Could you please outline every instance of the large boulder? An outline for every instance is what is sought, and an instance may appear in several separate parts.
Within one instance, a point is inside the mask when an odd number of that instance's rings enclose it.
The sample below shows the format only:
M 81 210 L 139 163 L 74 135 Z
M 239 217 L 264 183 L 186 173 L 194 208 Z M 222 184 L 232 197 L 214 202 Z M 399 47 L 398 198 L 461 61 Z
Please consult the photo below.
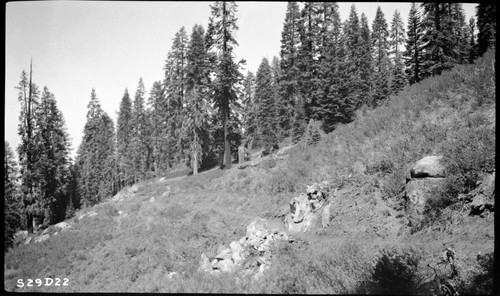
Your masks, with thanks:
M 418 224 L 424 217 L 423 215 L 427 201 L 435 195 L 438 189 L 442 187 L 445 183 L 445 168 L 442 162 L 443 156 L 426 156 L 415 163 L 411 168 L 409 173 L 410 177 L 407 181 L 404 192 L 405 206 L 410 222 Z
M 443 156 L 428 156 L 423 158 L 416 162 L 410 170 L 410 174 L 411 178 L 417 178 L 438 177 L 440 178 L 445 177 L 445 168 L 442 162 Z
M 408 204 L 410 207 L 414 207 L 419 209 L 419 211 L 425 206 L 426 202 L 431 196 L 434 190 L 435 190 L 444 184 L 445 178 L 425 178 L 423 179 L 413 179 L 407 184 L 405 188 L 405 192 Z

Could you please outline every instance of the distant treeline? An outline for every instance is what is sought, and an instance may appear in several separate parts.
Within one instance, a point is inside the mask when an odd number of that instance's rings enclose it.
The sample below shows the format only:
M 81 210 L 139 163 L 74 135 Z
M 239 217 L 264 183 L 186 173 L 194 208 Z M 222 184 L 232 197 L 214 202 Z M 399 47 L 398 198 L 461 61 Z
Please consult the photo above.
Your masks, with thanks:
M 155 82 L 147 95 L 142 77 L 132 99 L 126 88 L 121 99 L 116 125 L 101 107 L 96 91 L 92 88 L 83 138 L 73 163 L 69 156 L 70 142 L 63 117 L 57 106 L 54 95 L 45 87 L 41 93 L 32 79 L 32 72 L 22 72 L 18 87 L 21 106 L 19 132 L 23 142 L 17 148 L 19 165 L 9 145 L 5 143 L 5 180 L 6 246 L 11 246 L 13 233 L 20 228 L 33 232 L 33 224 L 52 224 L 71 216 L 74 210 L 84 205 L 92 205 L 136 182 L 176 169 L 190 167 L 195 175 L 201 169 L 218 165 L 222 168 L 231 168 L 231 161 L 238 157 L 238 147 L 243 146 L 249 149 L 263 148 L 267 154 L 287 137 L 295 143 L 301 139 L 308 125 L 320 125 L 325 132 L 330 132 L 339 124 L 351 122 L 357 109 L 374 108 L 406 86 L 451 68 L 456 64 L 471 63 L 496 42 L 496 5 L 482 3 L 477 6 L 476 17 L 467 22 L 460 3 L 426 3 L 412 5 L 405 28 L 400 14 L 396 10 L 389 25 L 379 6 L 371 27 L 364 13 L 359 17 L 353 4 L 348 19 L 341 21 L 336 2 L 305 2 L 301 9 L 297 3 L 289 1 L 282 31 L 280 58 L 263 59 L 255 75 L 251 72 L 241 73 L 246 61 L 235 61 L 237 21 L 237 3 L 224 1 L 211 4 L 212 13 L 206 30 L 200 25 L 195 25 L 189 35 L 183 26 L 176 34 L 164 65 L 165 78 Z

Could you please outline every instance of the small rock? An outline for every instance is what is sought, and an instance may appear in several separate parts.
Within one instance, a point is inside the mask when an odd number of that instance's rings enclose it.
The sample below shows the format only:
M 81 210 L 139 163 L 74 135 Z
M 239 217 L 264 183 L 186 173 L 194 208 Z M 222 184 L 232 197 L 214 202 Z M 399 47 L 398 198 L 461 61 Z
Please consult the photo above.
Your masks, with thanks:
M 330 218 L 330 212 L 331 204 L 327 204 L 323 209 L 322 214 L 322 227 L 325 228 L 329 226 Z
M 27 237 L 25 243 L 24 242 L 25 245 L 30 243 L 31 242 L 33 237 L 32 236 L 28 236 L 30 237 Z
M 471 208 L 470 215 L 483 215 L 483 214 L 486 210 L 490 211 L 494 211 L 494 199 L 490 199 L 483 195 L 484 194 L 480 194 L 476 196 L 473 199 L 472 203 L 470 204 Z
M 225 259 L 217 262 L 212 266 L 217 269 L 218 269 L 223 272 L 227 272 L 232 270 L 234 267 L 235 266 L 232 260 L 230 259 Z
M 169 279 L 172 279 L 173 277 L 178 275 L 178 273 L 176 272 L 170 272 L 165 276 Z
M 201 255 L 199 271 L 207 272 L 212 271 L 212 266 L 210 261 L 208 257 L 203 253 Z
M 163 193 L 161 197 L 164 198 L 166 198 L 170 196 L 171 194 L 171 190 L 170 186 L 165 187 L 168 189 Z
M 47 234 L 50 230 L 50 228 L 47 228 L 43 230 L 41 234 L 43 235 Z
M 35 243 L 43 242 L 44 241 L 48 239 L 49 237 L 50 239 L 50 235 L 46 234 L 42 235 L 38 237 L 35 239 Z
M 155 197 L 152 197 L 149 201 L 150 203 L 154 203 L 155 201 Z
M 64 231 L 70 228 L 71 228 L 71 224 L 67 223 L 69 222 L 62 221 L 62 222 L 55 224 L 54 226 L 61 229 L 61 231 Z
M 159 182 L 161 182 L 165 180 L 165 177 L 163 177 L 159 179 Z
M 222 259 L 222 260 L 226 259 L 230 259 L 232 257 L 232 253 L 231 249 L 226 249 L 222 250 L 219 254 L 214 257 L 217 259 Z
M 127 192 L 131 193 L 135 193 L 137 192 L 139 188 L 138 188 L 137 184 L 135 184 L 127 190 L 129 191 Z

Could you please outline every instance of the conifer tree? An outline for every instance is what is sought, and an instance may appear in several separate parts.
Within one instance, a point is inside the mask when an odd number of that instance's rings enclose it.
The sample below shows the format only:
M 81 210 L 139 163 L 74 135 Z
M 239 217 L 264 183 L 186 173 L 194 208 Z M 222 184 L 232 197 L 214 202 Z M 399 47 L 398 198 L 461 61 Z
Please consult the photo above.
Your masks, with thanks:
M 243 127 L 244 131 L 243 135 L 244 139 L 244 146 L 251 149 L 256 147 L 259 141 L 257 131 L 258 104 L 255 100 L 255 75 L 250 71 L 248 71 L 243 82 L 243 98 L 242 102 L 244 107 L 243 118 Z
M 186 99 L 186 79 L 187 53 L 189 45 L 189 38 L 183 26 L 175 35 L 171 49 L 168 54 L 167 60 L 164 67 L 165 73 L 165 80 L 164 84 L 166 99 L 166 111 L 167 127 L 164 132 L 164 136 L 167 140 L 165 152 L 169 160 L 169 166 L 178 165 L 182 163 L 186 160 L 186 141 L 180 137 L 180 133 L 182 125 L 182 109 Z
M 289 121 L 288 114 L 288 110 L 286 106 L 287 100 L 282 99 L 280 95 L 279 96 L 281 86 L 280 86 L 282 79 L 282 74 L 280 65 L 280 61 L 278 57 L 274 56 L 271 62 L 272 85 L 274 89 L 275 100 L 276 110 L 276 125 L 278 141 L 282 140 L 289 135 L 287 126 Z
M 133 173 L 131 149 L 132 131 L 132 103 L 127 89 L 125 89 L 120 105 L 117 121 L 117 137 L 118 169 L 119 187 L 122 188 L 133 183 Z
M 282 127 L 284 131 L 292 130 L 293 120 L 295 117 L 295 108 L 299 99 L 299 75 L 298 52 L 300 44 L 300 10 L 297 2 L 291 1 L 288 4 L 281 37 L 280 58 L 281 77 L 279 94 L 286 114 L 282 123 Z
M 300 74 L 299 82 L 299 86 L 304 107 L 306 118 L 319 118 L 318 111 L 320 98 L 323 94 L 320 86 L 321 82 L 318 75 L 319 69 L 319 64 L 318 57 L 320 54 L 320 48 L 319 43 L 321 39 L 320 32 L 320 24 L 319 3 L 315 2 L 306 2 L 301 12 L 301 17 L 299 25 L 300 35 L 300 45 L 298 53 L 298 66 Z
M 87 121 L 84 128 L 84 135 L 77 152 L 76 164 L 78 173 L 78 185 L 82 205 L 88 206 L 99 202 L 106 197 L 114 193 L 112 175 L 113 167 L 109 167 L 112 163 L 115 152 L 115 142 L 114 125 L 112 119 L 102 109 L 94 89 L 92 89 L 90 101 L 87 108 Z
M 22 205 L 23 213 L 25 217 L 27 225 L 28 233 L 33 233 L 33 225 L 34 219 L 43 214 L 42 200 L 40 200 L 39 187 L 37 183 L 37 177 L 34 169 L 34 165 L 37 160 L 37 152 L 35 148 L 35 111 L 39 102 L 39 94 L 38 87 L 32 81 L 32 70 L 30 64 L 30 71 L 29 76 L 24 70 L 21 74 L 21 79 L 16 89 L 19 89 L 18 99 L 21 104 L 21 112 L 19 118 L 20 122 L 18 128 L 18 133 L 21 137 L 21 142 L 17 149 L 21 175 L 21 186 L 20 190 L 23 197 Z
M 472 64 L 477 57 L 478 56 L 477 52 L 477 48 L 475 32 L 475 26 L 476 28 L 475 20 L 472 16 L 469 21 L 469 28 L 468 26 L 469 32 L 468 34 L 469 38 L 469 45 L 468 62 Z
M 366 15 L 362 12 L 360 20 L 360 33 L 359 46 L 360 62 L 359 67 L 360 83 L 360 87 L 359 102 L 358 107 L 361 105 L 371 105 L 371 92 L 372 70 L 371 34 L 368 22 Z
M 446 3 L 431 2 L 422 4 L 423 12 L 423 18 L 422 22 L 424 30 L 423 39 L 424 47 L 423 45 L 424 62 L 422 65 L 422 74 L 426 77 L 441 74 L 442 71 L 450 69 L 458 62 L 456 53 L 458 49 L 456 43 L 454 33 L 454 22 L 451 15 L 451 3 Z
M 374 106 L 378 106 L 383 100 L 387 99 L 390 93 L 388 76 L 389 78 L 390 76 L 389 68 L 390 64 L 388 57 L 388 51 L 389 47 L 388 38 L 389 34 L 387 24 L 383 13 L 379 5 L 377 9 L 376 15 L 372 25 L 373 66 L 373 102 Z
M 408 18 L 407 35 L 405 50 L 404 54 L 406 73 L 409 83 L 412 84 L 416 83 L 420 81 L 424 75 L 422 74 L 423 52 L 423 36 L 420 12 L 416 3 L 412 3 Z
M 142 78 L 139 78 L 138 86 L 134 98 L 131 116 L 131 131 L 130 150 L 132 163 L 134 184 L 139 181 L 145 179 L 149 168 L 148 149 L 148 141 L 150 129 L 149 128 L 145 106 L 145 87 Z
M 41 198 L 44 202 L 44 209 L 48 216 L 50 224 L 54 224 L 56 220 L 60 220 L 64 219 L 65 205 L 67 201 L 67 192 L 66 188 L 69 178 L 69 167 L 70 161 L 69 157 L 70 143 L 63 116 L 57 107 L 55 96 L 49 92 L 48 88 L 44 87 L 39 105 L 35 112 L 36 122 L 35 145 L 38 152 L 37 161 L 34 166 L 35 171 L 39 178 L 39 183 L 41 194 Z
M 353 111 L 356 107 L 358 96 L 357 88 L 360 86 L 360 73 L 359 69 L 360 65 L 360 50 L 354 55 L 348 56 L 345 49 L 352 41 L 357 43 L 352 45 L 358 49 L 359 33 L 359 20 L 354 6 L 351 7 L 350 21 L 347 21 L 343 29 L 339 16 L 337 4 L 332 4 L 327 7 L 328 15 L 326 25 L 328 29 L 326 33 L 329 37 L 323 50 L 325 57 L 323 61 L 322 72 L 324 76 L 323 85 L 324 83 L 325 94 L 320 103 L 319 114 L 322 119 L 323 129 L 327 132 L 332 131 L 337 123 L 344 123 L 349 121 Z
M 209 77 L 208 79 L 209 71 L 207 49 L 205 43 L 205 33 L 203 27 L 199 25 L 195 25 L 192 32 L 187 56 L 186 101 L 183 119 L 183 136 L 188 144 L 188 150 L 190 161 L 190 165 L 193 170 L 193 174 L 197 174 L 202 161 L 203 156 L 207 154 L 207 149 L 202 149 L 209 143 L 208 116 L 209 111 L 207 98 L 209 91 Z
M 4 250 L 13 246 L 15 232 L 21 227 L 21 204 L 19 200 L 19 196 L 18 187 L 16 183 L 18 179 L 18 169 L 14 154 L 7 141 L 5 141 L 4 148 L 4 226 Z
M 477 40 L 477 45 L 478 55 L 481 56 L 486 52 L 488 48 L 496 46 L 496 3 L 492 2 L 490 3 L 479 3 L 476 9 L 476 15 L 478 31 Z
M 268 153 L 279 143 L 277 138 L 278 134 L 277 128 L 279 123 L 277 119 L 278 115 L 276 103 L 277 94 L 273 85 L 273 79 L 269 62 L 267 58 L 263 58 L 261 63 L 258 68 L 256 76 L 255 95 L 255 99 L 258 103 L 257 124 L 257 131 L 262 141 L 262 146 L 266 155 Z
M 80 178 L 78 166 L 75 158 L 75 162 L 70 164 L 69 169 L 70 175 L 67 188 L 68 196 L 66 207 L 65 219 L 72 218 L 75 212 L 79 207 L 80 203 L 80 196 L 78 186 L 78 181 Z
M 167 114 L 167 110 L 166 101 L 164 93 L 164 88 L 161 81 L 155 81 L 153 84 L 149 94 L 148 104 L 150 108 L 149 124 L 151 127 L 151 138 L 150 140 L 152 152 L 152 168 L 156 175 L 158 175 L 160 171 L 165 169 L 166 159 L 164 146 L 166 146 L 167 140 L 163 137 L 165 129 L 168 129 L 166 116 Z
M 404 61 L 402 55 L 402 47 L 405 41 L 405 36 L 404 25 L 398 10 L 396 10 L 394 14 L 393 19 L 391 23 L 390 38 L 390 43 L 391 49 L 390 53 L 392 56 L 392 63 L 391 80 L 390 84 L 392 93 L 397 93 L 406 86 L 406 79 L 404 71 Z
M 306 133 L 306 145 L 309 146 L 316 146 L 319 142 L 321 140 L 320 127 L 320 123 L 317 121 L 311 119 L 308 124 L 307 126 Z
M 237 99 L 237 93 L 236 88 L 242 78 L 239 71 L 240 65 L 245 63 L 243 60 L 237 63 L 234 60 L 234 47 L 238 45 L 235 34 L 238 29 L 236 16 L 237 6 L 234 1 L 216 1 L 211 7 L 212 14 L 207 35 L 209 49 L 218 53 L 215 69 L 215 78 L 213 82 L 215 107 L 218 111 L 222 128 L 223 154 L 222 161 L 220 164 L 221 168 L 229 169 L 232 165 L 231 152 L 231 139 L 235 131 L 231 131 L 230 127 L 232 108 L 235 104 Z
M 345 22 L 343 29 L 343 47 L 339 53 L 341 57 L 339 59 L 339 77 L 343 78 L 336 83 L 341 84 L 338 92 L 343 94 L 344 98 L 338 97 L 339 104 L 336 108 L 336 118 L 333 122 L 338 123 L 340 122 L 345 123 L 350 121 L 354 111 L 361 105 L 367 90 L 367 81 L 361 81 L 362 73 L 365 77 L 369 68 L 367 64 L 366 56 L 371 50 L 361 47 L 366 40 L 362 39 L 360 21 L 354 4 L 352 4 L 349 17 Z

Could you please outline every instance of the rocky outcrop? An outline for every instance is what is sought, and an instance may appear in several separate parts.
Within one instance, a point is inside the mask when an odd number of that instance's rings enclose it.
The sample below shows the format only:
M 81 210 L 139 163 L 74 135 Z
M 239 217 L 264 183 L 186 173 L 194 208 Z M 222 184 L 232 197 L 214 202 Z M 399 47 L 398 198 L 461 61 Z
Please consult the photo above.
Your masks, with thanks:
M 410 221 L 415 220 L 421 220 L 423 217 L 423 212 L 427 201 L 437 189 L 444 185 L 445 179 L 445 168 L 442 162 L 443 156 L 428 156 L 421 159 L 414 164 L 410 170 L 410 177 L 407 181 L 404 194 L 406 211 L 410 217 Z
M 305 232 L 314 227 L 320 218 L 323 227 L 327 227 L 330 219 L 330 209 L 329 186 L 328 182 L 324 181 L 321 183 L 315 183 L 312 185 L 307 187 L 306 193 L 303 193 L 297 197 L 292 198 L 289 204 L 289 214 L 285 217 L 285 221 L 290 232 Z
M 482 180 L 477 183 L 478 187 L 472 191 L 467 194 L 458 196 L 460 197 L 458 198 L 464 200 L 469 203 L 470 209 L 469 215 L 473 216 L 476 215 L 483 216 L 485 213 L 494 211 L 495 203 L 495 172 L 485 175 Z
M 201 257 L 199 270 L 212 273 L 225 272 L 231 272 L 237 270 L 245 275 L 251 275 L 256 279 L 260 277 L 264 271 L 270 267 L 272 255 L 272 246 L 275 240 L 288 240 L 288 235 L 283 232 L 269 230 L 265 219 L 257 218 L 247 226 L 245 236 L 236 241 L 231 242 L 228 248 L 219 248 L 217 256 L 210 258 L 203 253 Z

